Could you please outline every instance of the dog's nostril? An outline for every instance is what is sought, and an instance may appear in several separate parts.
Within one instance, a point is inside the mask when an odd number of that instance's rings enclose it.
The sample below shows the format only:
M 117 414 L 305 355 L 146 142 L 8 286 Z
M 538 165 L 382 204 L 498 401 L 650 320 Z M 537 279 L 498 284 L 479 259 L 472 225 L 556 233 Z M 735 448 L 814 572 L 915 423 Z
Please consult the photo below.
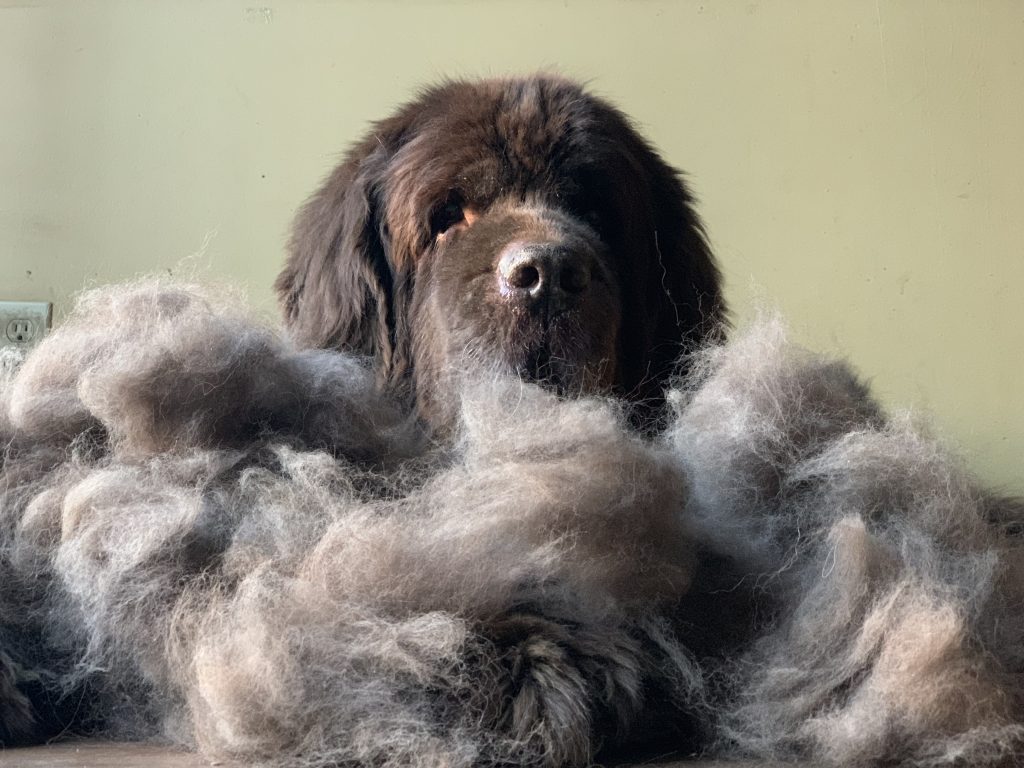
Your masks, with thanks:
M 583 293 L 588 288 L 590 281 L 590 273 L 584 266 L 568 264 L 562 269 L 559 282 L 560 286 L 566 293 L 575 294 Z
M 509 284 L 515 288 L 528 290 L 538 286 L 541 280 L 541 276 L 537 267 L 531 264 L 520 264 L 509 274 L 508 279 Z
M 574 307 L 588 290 L 592 281 L 592 266 L 585 255 L 560 245 L 548 244 L 514 243 L 506 248 L 499 260 L 498 269 L 499 289 L 508 300 L 539 310 L 543 308 L 552 314 L 557 314 Z

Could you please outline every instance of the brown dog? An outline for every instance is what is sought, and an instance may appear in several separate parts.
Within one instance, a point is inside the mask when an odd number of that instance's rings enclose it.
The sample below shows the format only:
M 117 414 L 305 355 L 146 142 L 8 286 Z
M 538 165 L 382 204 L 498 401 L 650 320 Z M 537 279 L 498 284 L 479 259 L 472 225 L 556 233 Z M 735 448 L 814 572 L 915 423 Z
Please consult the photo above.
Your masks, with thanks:
M 514 373 L 566 393 L 610 393 L 641 405 L 640 413 L 650 413 L 681 352 L 722 326 L 724 309 L 718 273 L 685 185 L 617 110 L 565 78 L 539 77 L 448 83 L 429 90 L 374 127 L 298 213 L 287 264 L 276 284 L 288 325 L 301 345 L 347 348 L 373 357 L 386 387 L 412 397 L 421 416 L 436 429 L 451 424 L 456 409 L 451 376 L 468 368 Z

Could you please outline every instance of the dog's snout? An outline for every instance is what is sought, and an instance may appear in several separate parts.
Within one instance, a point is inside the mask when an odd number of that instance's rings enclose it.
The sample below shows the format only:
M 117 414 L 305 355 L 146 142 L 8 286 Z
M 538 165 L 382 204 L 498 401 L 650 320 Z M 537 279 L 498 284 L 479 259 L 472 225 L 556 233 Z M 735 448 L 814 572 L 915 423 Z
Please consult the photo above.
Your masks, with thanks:
M 514 243 L 506 248 L 499 259 L 498 268 L 498 280 L 501 293 L 512 300 L 536 306 L 546 305 L 551 312 L 564 311 L 571 308 L 590 286 L 592 269 L 589 260 L 582 254 L 567 247 L 551 244 L 530 244 Z

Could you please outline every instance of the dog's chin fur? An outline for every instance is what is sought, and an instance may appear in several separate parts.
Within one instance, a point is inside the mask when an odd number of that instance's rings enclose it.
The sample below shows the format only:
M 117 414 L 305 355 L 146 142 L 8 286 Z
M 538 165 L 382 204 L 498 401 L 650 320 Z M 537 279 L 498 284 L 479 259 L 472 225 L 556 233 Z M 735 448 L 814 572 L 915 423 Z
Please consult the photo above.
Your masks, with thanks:
M 642 440 L 626 428 L 617 402 L 598 399 L 564 400 L 513 379 L 487 375 L 464 385 L 456 442 L 428 445 L 405 415 L 377 393 L 364 363 L 340 353 L 296 351 L 221 294 L 190 286 L 144 283 L 86 293 L 74 315 L 0 385 L 0 549 L 0 736 L 6 744 L 82 730 L 131 737 L 163 735 L 219 757 L 292 766 L 587 765 L 599 751 L 623 744 L 631 755 L 657 738 L 659 750 L 804 759 L 813 765 L 1011 765 L 1021 758 L 1024 591 L 1020 505 L 984 494 L 942 447 L 906 418 L 887 419 L 846 366 L 794 349 L 772 321 L 690 360 L 694 373 L 669 394 L 677 411 L 662 439 Z

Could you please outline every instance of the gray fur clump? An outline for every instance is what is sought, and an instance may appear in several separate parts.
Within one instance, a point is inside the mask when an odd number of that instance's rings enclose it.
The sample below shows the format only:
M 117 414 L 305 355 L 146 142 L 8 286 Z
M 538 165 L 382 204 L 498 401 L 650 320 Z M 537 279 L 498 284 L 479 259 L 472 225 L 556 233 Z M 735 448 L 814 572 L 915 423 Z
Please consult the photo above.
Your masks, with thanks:
M 722 665 L 729 693 L 720 704 L 720 739 L 747 754 L 777 758 L 806 758 L 829 765 L 1011 765 L 1023 758 L 1024 549 L 1020 546 L 1024 504 L 983 493 L 954 457 L 906 416 L 887 420 L 846 367 L 791 347 L 778 323 L 767 323 L 732 344 L 703 352 L 690 396 L 678 403 L 679 414 L 668 435 L 691 483 L 689 514 L 710 547 L 740 560 L 777 611 L 741 654 Z
M 845 366 L 792 348 L 777 323 L 765 322 L 732 343 L 703 350 L 670 398 L 676 412 L 658 439 L 632 434 L 619 404 L 599 398 L 564 400 L 533 386 L 481 373 L 458 394 L 463 426 L 455 439 L 438 444 L 423 435 L 401 406 L 381 397 L 368 367 L 350 355 L 296 349 L 221 291 L 152 281 L 87 292 L 71 317 L 20 365 L 0 366 L 0 742 L 19 743 L 67 729 L 131 738 L 168 738 L 226 760 L 290 766 L 583 766 L 610 748 L 695 751 L 843 765 L 1009 765 L 1021 757 L 1024 654 L 1024 567 L 1020 503 L 983 493 L 947 450 L 906 418 L 888 419 Z

